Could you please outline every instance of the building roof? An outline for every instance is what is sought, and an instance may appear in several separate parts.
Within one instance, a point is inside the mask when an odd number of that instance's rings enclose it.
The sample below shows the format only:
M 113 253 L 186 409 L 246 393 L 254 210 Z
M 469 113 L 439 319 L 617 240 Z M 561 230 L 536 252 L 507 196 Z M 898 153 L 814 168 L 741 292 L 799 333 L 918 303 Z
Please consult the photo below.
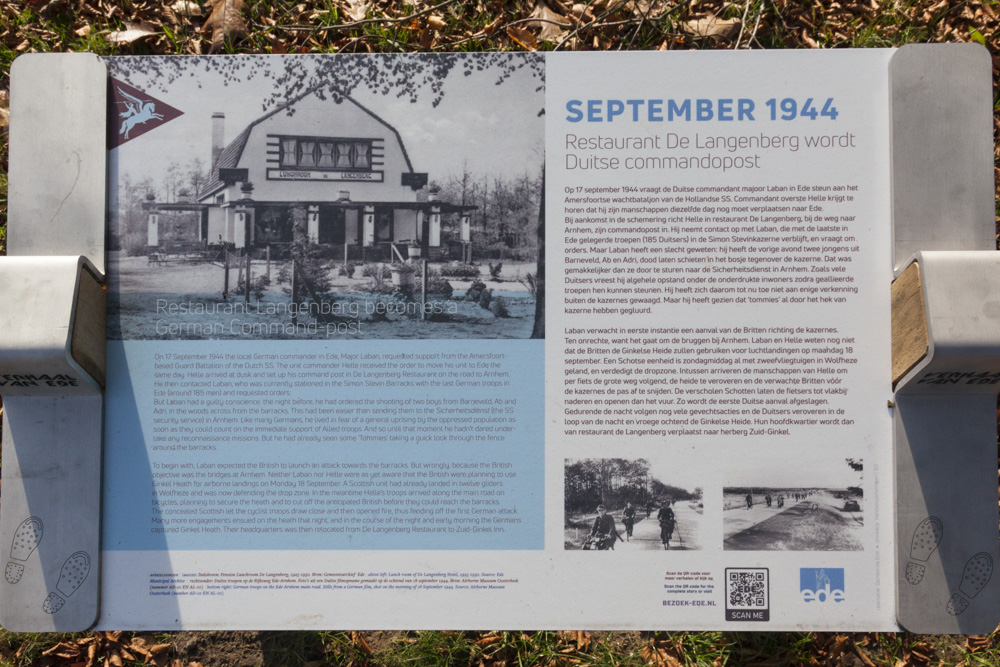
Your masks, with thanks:
M 209 182 L 202 192 L 197 197 L 199 201 L 216 193 L 226 185 L 219 177 L 219 169 L 236 168 L 238 164 L 251 132 L 255 126 L 281 112 L 289 109 L 306 97 L 315 93 L 324 86 L 322 84 L 309 89 L 251 122 L 233 141 L 224 148 L 215 164 L 212 165 Z M 409 172 L 414 171 L 404 144 L 399 132 L 389 123 L 369 109 L 348 95 L 340 95 L 344 101 L 349 101 L 391 131 L 397 139 Z

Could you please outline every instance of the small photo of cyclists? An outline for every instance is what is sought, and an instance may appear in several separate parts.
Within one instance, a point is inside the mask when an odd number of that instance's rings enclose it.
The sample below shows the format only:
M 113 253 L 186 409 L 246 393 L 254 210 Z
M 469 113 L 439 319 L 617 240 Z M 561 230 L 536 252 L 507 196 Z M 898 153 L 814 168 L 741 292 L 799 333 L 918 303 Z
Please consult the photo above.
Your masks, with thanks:
M 745 551 L 858 551 L 864 548 L 864 522 L 863 460 L 857 457 L 791 466 L 773 466 L 768 469 L 728 471 L 728 482 L 723 489 L 723 537 L 725 550 Z
M 649 459 L 566 459 L 565 464 L 565 505 L 564 550 L 626 551 L 647 550 L 698 550 L 702 548 L 701 527 L 704 512 L 702 488 L 664 474 Z

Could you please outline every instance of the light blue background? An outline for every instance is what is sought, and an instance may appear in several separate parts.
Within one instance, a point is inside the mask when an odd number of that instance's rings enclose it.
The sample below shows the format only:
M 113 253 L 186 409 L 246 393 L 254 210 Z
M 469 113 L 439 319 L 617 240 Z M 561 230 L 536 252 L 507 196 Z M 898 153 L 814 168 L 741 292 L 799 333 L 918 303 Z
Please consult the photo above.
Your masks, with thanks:
M 353 341 L 109 341 L 105 429 L 105 461 L 103 549 L 111 550 L 385 549 L 513 550 L 542 549 L 544 500 L 544 340 L 383 340 Z M 293 390 L 292 396 L 316 397 L 316 392 L 327 391 L 331 399 L 348 392 L 355 398 L 517 398 L 515 430 L 502 442 L 395 443 L 387 441 L 298 443 L 251 443 L 235 441 L 215 443 L 216 451 L 152 451 L 153 363 L 155 353 L 191 354 L 214 352 L 243 354 L 414 353 L 504 353 L 503 367 L 495 370 L 510 372 L 509 387 L 338 388 Z M 152 463 L 285 462 L 470 462 L 495 461 L 512 463 L 517 478 L 505 480 L 505 505 L 517 506 L 521 525 L 505 524 L 503 533 L 352 533 L 263 534 L 182 532 L 152 533 Z M 256 399 L 250 397 L 245 404 L 253 411 Z

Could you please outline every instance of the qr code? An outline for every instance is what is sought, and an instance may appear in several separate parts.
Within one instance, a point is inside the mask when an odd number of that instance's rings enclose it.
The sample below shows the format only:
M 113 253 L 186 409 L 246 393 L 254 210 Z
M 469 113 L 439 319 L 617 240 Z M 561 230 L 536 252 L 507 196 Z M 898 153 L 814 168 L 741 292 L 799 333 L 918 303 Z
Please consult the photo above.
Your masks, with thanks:
M 769 605 L 768 569 L 733 568 L 726 570 L 727 609 L 767 609 Z

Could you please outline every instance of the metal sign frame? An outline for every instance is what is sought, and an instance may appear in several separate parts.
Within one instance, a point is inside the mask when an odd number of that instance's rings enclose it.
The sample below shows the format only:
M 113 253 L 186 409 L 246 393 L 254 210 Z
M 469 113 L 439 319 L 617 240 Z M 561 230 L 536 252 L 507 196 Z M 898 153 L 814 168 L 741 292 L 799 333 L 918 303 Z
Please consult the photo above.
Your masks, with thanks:
M 985 50 L 975 45 L 918 45 L 900 48 L 890 62 L 894 248 L 893 269 L 898 277 L 916 264 L 921 276 L 909 296 L 919 302 L 926 347 L 898 380 L 892 411 L 895 433 L 897 617 L 901 626 L 915 632 L 986 633 L 1000 620 L 1000 579 L 991 576 L 998 559 L 994 411 L 999 383 L 988 380 L 1000 371 L 1000 271 L 993 235 L 991 63 Z M 99 618 L 103 403 L 99 380 L 77 367 L 87 387 L 73 395 L 40 395 L 27 387 L 5 393 L 3 472 L 4 501 L 0 527 L 0 544 L 11 546 L 0 591 L 0 623 L 14 631 L 84 631 Z M 12 101 L 9 254 L 23 263 L 18 272 L 44 272 L 58 264 L 60 280 L 79 280 L 83 267 L 101 281 L 104 269 L 106 137 L 93 129 L 106 127 L 108 73 L 101 60 L 91 54 L 20 56 L 12 71 Z M 57 299 L 70 321 L 100 313 L 100 297 L 81 303 L 79 282 L 74 284 L 68 306 L 65 296 L 20 303 L 22 309 L 46 310 Z M 22 346 L 0 348 L 0 374 L 16 369 Z M 402 184 L 417 187 L 427 175 L 409 173 Z M 67 358 L 52 354 L 53 369 Z

